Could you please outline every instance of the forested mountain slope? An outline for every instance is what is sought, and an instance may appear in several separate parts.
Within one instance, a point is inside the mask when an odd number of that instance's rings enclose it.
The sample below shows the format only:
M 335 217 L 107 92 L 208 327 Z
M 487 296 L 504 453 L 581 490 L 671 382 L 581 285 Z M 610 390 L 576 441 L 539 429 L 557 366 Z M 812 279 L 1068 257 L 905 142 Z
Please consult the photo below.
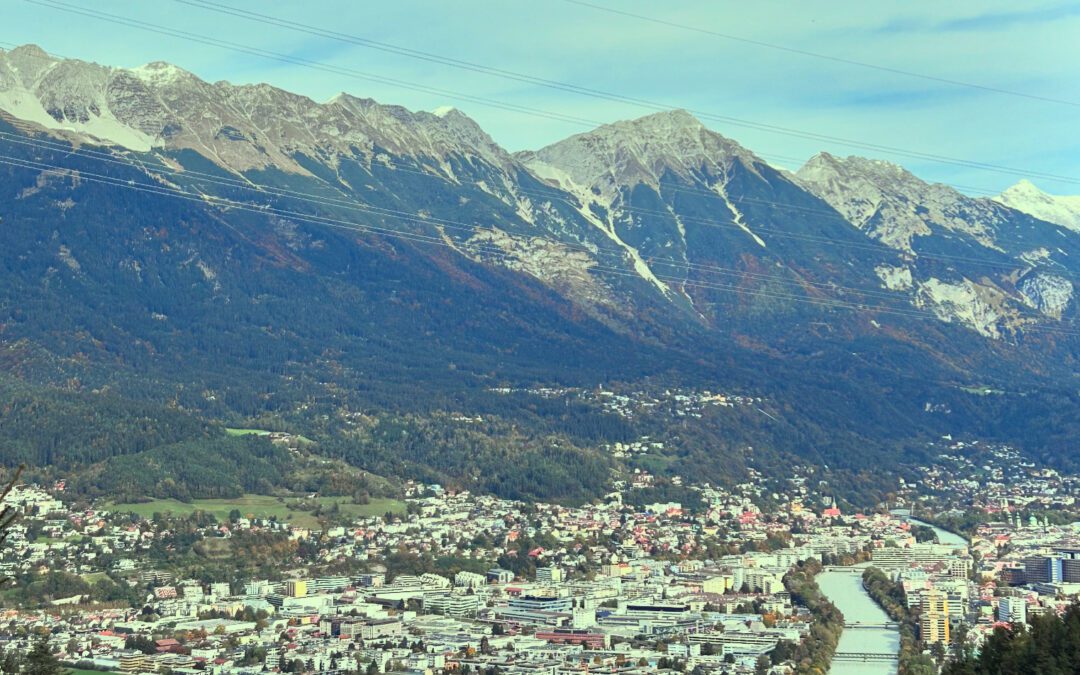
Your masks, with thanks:
M 850 493 L 870 500 L 884 475 L 920 458 L 927 440 L 944 433 L 972 433 L 1015 442 L 1041 458 L 1070 462 L 1069 429 L 1077 414 L 1075 297 L 1071 294 L 1080 234 L 1000 205 L 932 187 L 897 168 L 821 156 L 793 177 L 679 110 L 606 126 L 532 153 L 508 154 L 460 111 L 414 112 L 344 95 L 322 104 L 267 86 L 212 85 L 165 63 L 126 70 L 55 59 L 28 46 L 0 54 L 0 354 L 13 402 L 2 420 L 7 460 L 64 470 L 86 465 L 97 490 L 121 456 L 151 458 L 184 486 L 137 482 L 108 489 L 194 495 L 192 474 L 171 463 L 178 455 L 206 465 L 208 452 L 252 458 L 246 475 L 240 461 L 215 466 L 231 490 L 276 489 L 313 457 L 333 458 L 385 476 L 417 477 L 529 498 L 589 499 L 634 462 L 611 458 L 611 443 L 662 435 L 666 449 L 649 466 L 717 481 L 738 480 L 752 467 L 779 475 L 795 461 L 823 466 Z M 689 419 L 660 415 L 624 419 L 585 394 L 602 386 L 626 392 L 729 391 L 760 398 L 761 404 Z M 222 425 L 281 428 L 317 441 L 301 453 L 223 437 Z

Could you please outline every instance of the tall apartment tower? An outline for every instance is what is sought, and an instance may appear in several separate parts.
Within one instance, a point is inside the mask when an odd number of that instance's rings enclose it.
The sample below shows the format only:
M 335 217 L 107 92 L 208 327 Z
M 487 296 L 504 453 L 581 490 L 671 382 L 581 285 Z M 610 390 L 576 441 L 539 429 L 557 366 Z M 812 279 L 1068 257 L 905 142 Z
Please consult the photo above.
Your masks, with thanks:
M 1026 623 L 1027 619 L 1027 608 L 1026 599 L 1022 597 L 1012 596 L 1003 597 L 998 600 L 998 610 L 997 615 L 998 621 L 1005 622 L 1016 625 L 1022 625 Z
M 948 598 L 946 594 L 936 590 L 931 590 L 923 595 L 922 600 L 920 627 L 921 640 L 928 644 L 939 643 L 947 646 L 950 641 L 949 612 Z

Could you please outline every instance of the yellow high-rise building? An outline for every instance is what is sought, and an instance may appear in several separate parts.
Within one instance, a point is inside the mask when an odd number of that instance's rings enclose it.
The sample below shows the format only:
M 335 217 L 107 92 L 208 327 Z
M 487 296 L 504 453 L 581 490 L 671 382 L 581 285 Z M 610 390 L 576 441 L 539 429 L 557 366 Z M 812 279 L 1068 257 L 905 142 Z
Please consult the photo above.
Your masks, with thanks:
M 939 591 L 930 591 L 923 595 L 921 604 L 920 635 L 923 642 L 928 644 L 939 643 L 947 646 L 950 642 L 949 611 L 947 595 Z
M 286 596 L 296 598 L 306 596 L 307 590 L 306 581 L 302 580 L 288 580 L 285 586 Z

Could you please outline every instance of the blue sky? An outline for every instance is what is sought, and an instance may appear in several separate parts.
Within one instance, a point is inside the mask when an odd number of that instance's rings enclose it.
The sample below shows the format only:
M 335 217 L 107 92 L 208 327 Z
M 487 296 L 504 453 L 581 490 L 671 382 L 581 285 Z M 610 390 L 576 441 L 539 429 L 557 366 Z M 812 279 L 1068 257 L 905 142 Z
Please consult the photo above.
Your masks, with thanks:
M 1080 194 L 1080 107 L 1003 95 L 774 50 L 604 12 L 564 1 L 464 0 L 450 3 L 426 0 L 265 2 L 225 0 L 228 4 L 360 37 L 664 104 L 806 132 L 1065 177 L 1033 179 L 1050 192 Z M 827 0 L 690 1 L 591 0 L 599 4 L 709 30 L 876 65 L 1080 103 L 1080 2 L 918 1 L 914 2 Z M 341 91 L 419 110 L 453 104 L 475 118 L 495 139 L 510 150 L 536 148 L 587 129 L 583 125 L 535 117 L 247 55 L 73 15 L 20 0 L 6 0 L 0 47 L 33 42 L 56 54 L 124 67 L 165 59 L 211 81 L 266 82 L 324 101 Z M 63 0 L 70 3 L 319 62 L 591 120 L 612 121 L 649 114 L 648 109 L 486 75 L 225 16 L 170 0 Z M 1001 190 L 1021 177 L 1005 172 L 950 165 L 819 139 L 807 139 L 705 118 L 706 125 L 737 140 L 778 165 L 793 169 L 818 150 L 896 160 L 925 178 L 964 186 L 969 193 Z

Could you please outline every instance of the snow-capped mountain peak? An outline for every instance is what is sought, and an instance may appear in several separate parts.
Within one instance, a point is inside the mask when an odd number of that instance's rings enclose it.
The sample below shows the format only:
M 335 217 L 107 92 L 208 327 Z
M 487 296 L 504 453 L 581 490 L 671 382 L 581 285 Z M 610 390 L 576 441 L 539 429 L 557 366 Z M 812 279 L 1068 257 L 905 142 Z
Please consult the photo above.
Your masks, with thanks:
M 1060 225 L 1080 233 L 1080 196 L 1059 196 L 1049 194 L 1041 190 L 1027 179 L 1023 179 L 994 198 L 997 202 L 1045 221 Z

